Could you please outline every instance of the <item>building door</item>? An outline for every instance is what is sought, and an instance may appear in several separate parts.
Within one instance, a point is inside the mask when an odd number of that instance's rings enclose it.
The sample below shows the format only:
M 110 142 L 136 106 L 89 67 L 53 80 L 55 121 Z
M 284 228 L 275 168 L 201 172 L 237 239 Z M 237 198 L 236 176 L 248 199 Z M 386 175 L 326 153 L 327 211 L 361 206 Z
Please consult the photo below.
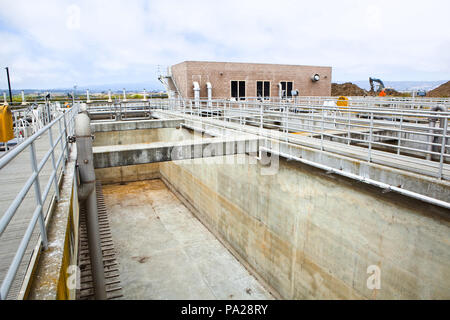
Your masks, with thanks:
M 245 100 L 246 94 L 246 90 L 245 81 L 231 81 L 231 97 L 236 99 L 237 100 Z

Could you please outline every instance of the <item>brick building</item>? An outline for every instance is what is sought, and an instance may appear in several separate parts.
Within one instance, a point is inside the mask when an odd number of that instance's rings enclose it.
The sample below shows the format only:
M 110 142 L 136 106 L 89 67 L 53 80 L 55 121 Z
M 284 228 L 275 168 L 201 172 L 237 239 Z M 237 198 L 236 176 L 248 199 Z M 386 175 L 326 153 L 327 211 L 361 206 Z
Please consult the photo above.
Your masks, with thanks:
M 183 98 L 195 98 L 195 94 L 207 99 L 209 87 L 209 94 L 212 99 L 242 99 L 259 97 L 266 98 L 291 97 L 297 89 L 300 96 L 331 96 L 332 67 L 249 63 L 218 62 L 186 61 L 175 65 L 170 68 L 167 86 L 172 94 L 178 92 Z

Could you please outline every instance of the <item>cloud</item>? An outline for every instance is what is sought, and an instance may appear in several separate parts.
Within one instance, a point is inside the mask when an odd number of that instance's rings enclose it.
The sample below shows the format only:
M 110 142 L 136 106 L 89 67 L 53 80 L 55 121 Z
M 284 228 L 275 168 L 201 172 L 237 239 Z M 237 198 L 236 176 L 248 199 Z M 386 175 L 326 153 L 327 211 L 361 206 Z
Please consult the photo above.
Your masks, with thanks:
M 450 23 L 446 16 L 450 8 L 450 1 L 429 0 L 425 7 L 421 1 L 363 1 L 359 0 L 323 1 L 255 1 L 235 0 L 223 1 L 199 0 L 183 1 L 103 0 L 59 1 L 42 0 L 38 1 L 16 0 L 0 2 L 0 37 L 2 41 L 0 60 L 10 67 L 12 80 L 16 87 L 71 87 L 75 83 L 82 85 L 122 82 L 148 82 L 149 88 L 159 86 L 156 80 L 158 65 L 165 67 L 185 60 L 209 60 L 324 65 L 332 65 L 334 80 L 355 80 L 375 76 L 392 80 L 442 80 L 450 75 L 450 59 L 448 53 L 450 41 Z M 0 87 L 6 87 L 4 78 L 0 83 Z

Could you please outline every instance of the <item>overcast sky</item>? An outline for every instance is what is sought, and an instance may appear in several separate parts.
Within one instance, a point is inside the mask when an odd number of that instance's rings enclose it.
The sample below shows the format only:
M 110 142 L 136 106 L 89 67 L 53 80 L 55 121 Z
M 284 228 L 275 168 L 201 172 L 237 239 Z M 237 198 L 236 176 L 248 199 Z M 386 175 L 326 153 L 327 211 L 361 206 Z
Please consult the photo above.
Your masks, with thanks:
M 45 88 L 81 86 L 116 83 L 148 83 L 147 90 L 158 87 L 157 75 L 158 65 L 163 67 L 187 60 L 229 61 L 333 66 L 333 81 L 363 80 L 371 76 L 389 80 L 446 80 L 450 78 L 450 0 L 409 1 L 389 0 L 366 1 L 362 0 L 269 1 L 223 0 L 158 1 L 130 0 L 126 1 L 0 0 L 0 55 L 1 67 L 10 66 L 13 88 Z M 0 72 L 0 88 L 6 88 L 6 77 L 4 70 Z

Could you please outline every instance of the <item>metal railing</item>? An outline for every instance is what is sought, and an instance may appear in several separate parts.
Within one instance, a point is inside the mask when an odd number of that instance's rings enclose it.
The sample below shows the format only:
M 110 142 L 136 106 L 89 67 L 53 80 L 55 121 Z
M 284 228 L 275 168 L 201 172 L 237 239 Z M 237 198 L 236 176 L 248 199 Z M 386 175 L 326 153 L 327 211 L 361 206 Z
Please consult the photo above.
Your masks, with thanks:
M 24 235 L 13 258 L 6 274 L 3 279 L 0 289 L 0 299 L 6 299 L 32 236 L 36 225 L 39 221 L 41 242 L 43 247 L 47 249 L 47 234 L 45 226 L 45 221 L 44 204 L 51 193 L 52 185 L 55 192 L 51 195 L 59 200 L 58 170 L 63 170 L 65 163 L 69 156 L 68 136 L 73 134 L 74 128 L 74 118 L 78 111 L 80 105 L 74 105 L 71 109 L 67 109 L 57 116 L 53 120 L 9 152 L 3 155 L 0 159 L 0 176 L 8 164 L 14 162 L 22 152 L 29 151 L 30 156 L 31 174 L 26 180 L 12 202 L 4 213 L 0 220 L 0 237 L 7 229 L 9 224 L 13 218 L 29 192 L 32 186 L 34 186 L 34 196 L 36 203 Z M 43 137 L 45 133 L 48 134 L 49 146 L 41 161 L 37 162 L 36 144 L 37 140 Z M 40 173 L 49 160 L 51 159 L 52 170 L 47 182 L 42 193 L 41 186 Z M 59 129 L 59 135 L 54 139 L 52 131 Z M 57 148 L 61 148 L 60 156 L 56 159 Z
M 114 114 L 119 111 L 125 113 L 141 111 L 148 113 L 155 109 L 166 110 L 193 116 L 190 120 L 201 124 L 206 119 L 216 121 L 216 127 L 228 127 L 241 132 L 251 133 L 300 145 L 304 145 L 326 151 L 339 153 L 343 150 L 357 151 L 356 158 L 372 162 L 374 157 L 382 152 L 390 155 L 391 159 L 408 157 L 426 168 L 422 173 L 440 179 L 450 179 L 447 167 L 450 160 L 450 133 L 448 129 L 450 114 L 450 102 L 434 101 L 430 99 L 420 108 L 410 108 L 413 99 L 403 99 L 397 104 L 379 98 L 371 99 L 364 98 L 350 100 L 347 106 L 323 106 L 327 98 L 314 97 L 317 101 L 303 102 L 312 97 L 302 97 L 302 101 L 290 102 L 209 100 L 175 99 L 164 99 L 135 104 L 124 103 L 118 108 L 111 105 L 93 106 L 89 109 L 92 114 L 99 112 Z M 113 117 L 117 120 L 124 120 L 119 117 Z M 440 111 L 433 111 L 437 106 Z
M 216 101 L 212 103 L 205 100 L 170 101 L 167 108 L 174 111 L 248 126 L 240 126 L 239 129 L 248 132 L 250 127 L 255 127 L 266 130 L 259 130 L 258 134 L 298 144 L 310 143 L 312 138 L 319 142 L 314 145 L 324 151 L 326 141 L 338 142 L 350 146 L 360 146 L 365 154 L 364 158 L 371 163 L 374 150 L 431 161 L 438 162 L 439 166 L 434 166 L 430 175 L 442 179 L 444 164 L 449 162 L 450 158 L 449 147 L 450 134 L 448 127 L 450 112 L 444 111 L 422 110 L 415 110 L 399 108 L 389 108 L 373 105 L 362 108 L 357 106 L 330 107 L 288 103 L 269 103 Z

